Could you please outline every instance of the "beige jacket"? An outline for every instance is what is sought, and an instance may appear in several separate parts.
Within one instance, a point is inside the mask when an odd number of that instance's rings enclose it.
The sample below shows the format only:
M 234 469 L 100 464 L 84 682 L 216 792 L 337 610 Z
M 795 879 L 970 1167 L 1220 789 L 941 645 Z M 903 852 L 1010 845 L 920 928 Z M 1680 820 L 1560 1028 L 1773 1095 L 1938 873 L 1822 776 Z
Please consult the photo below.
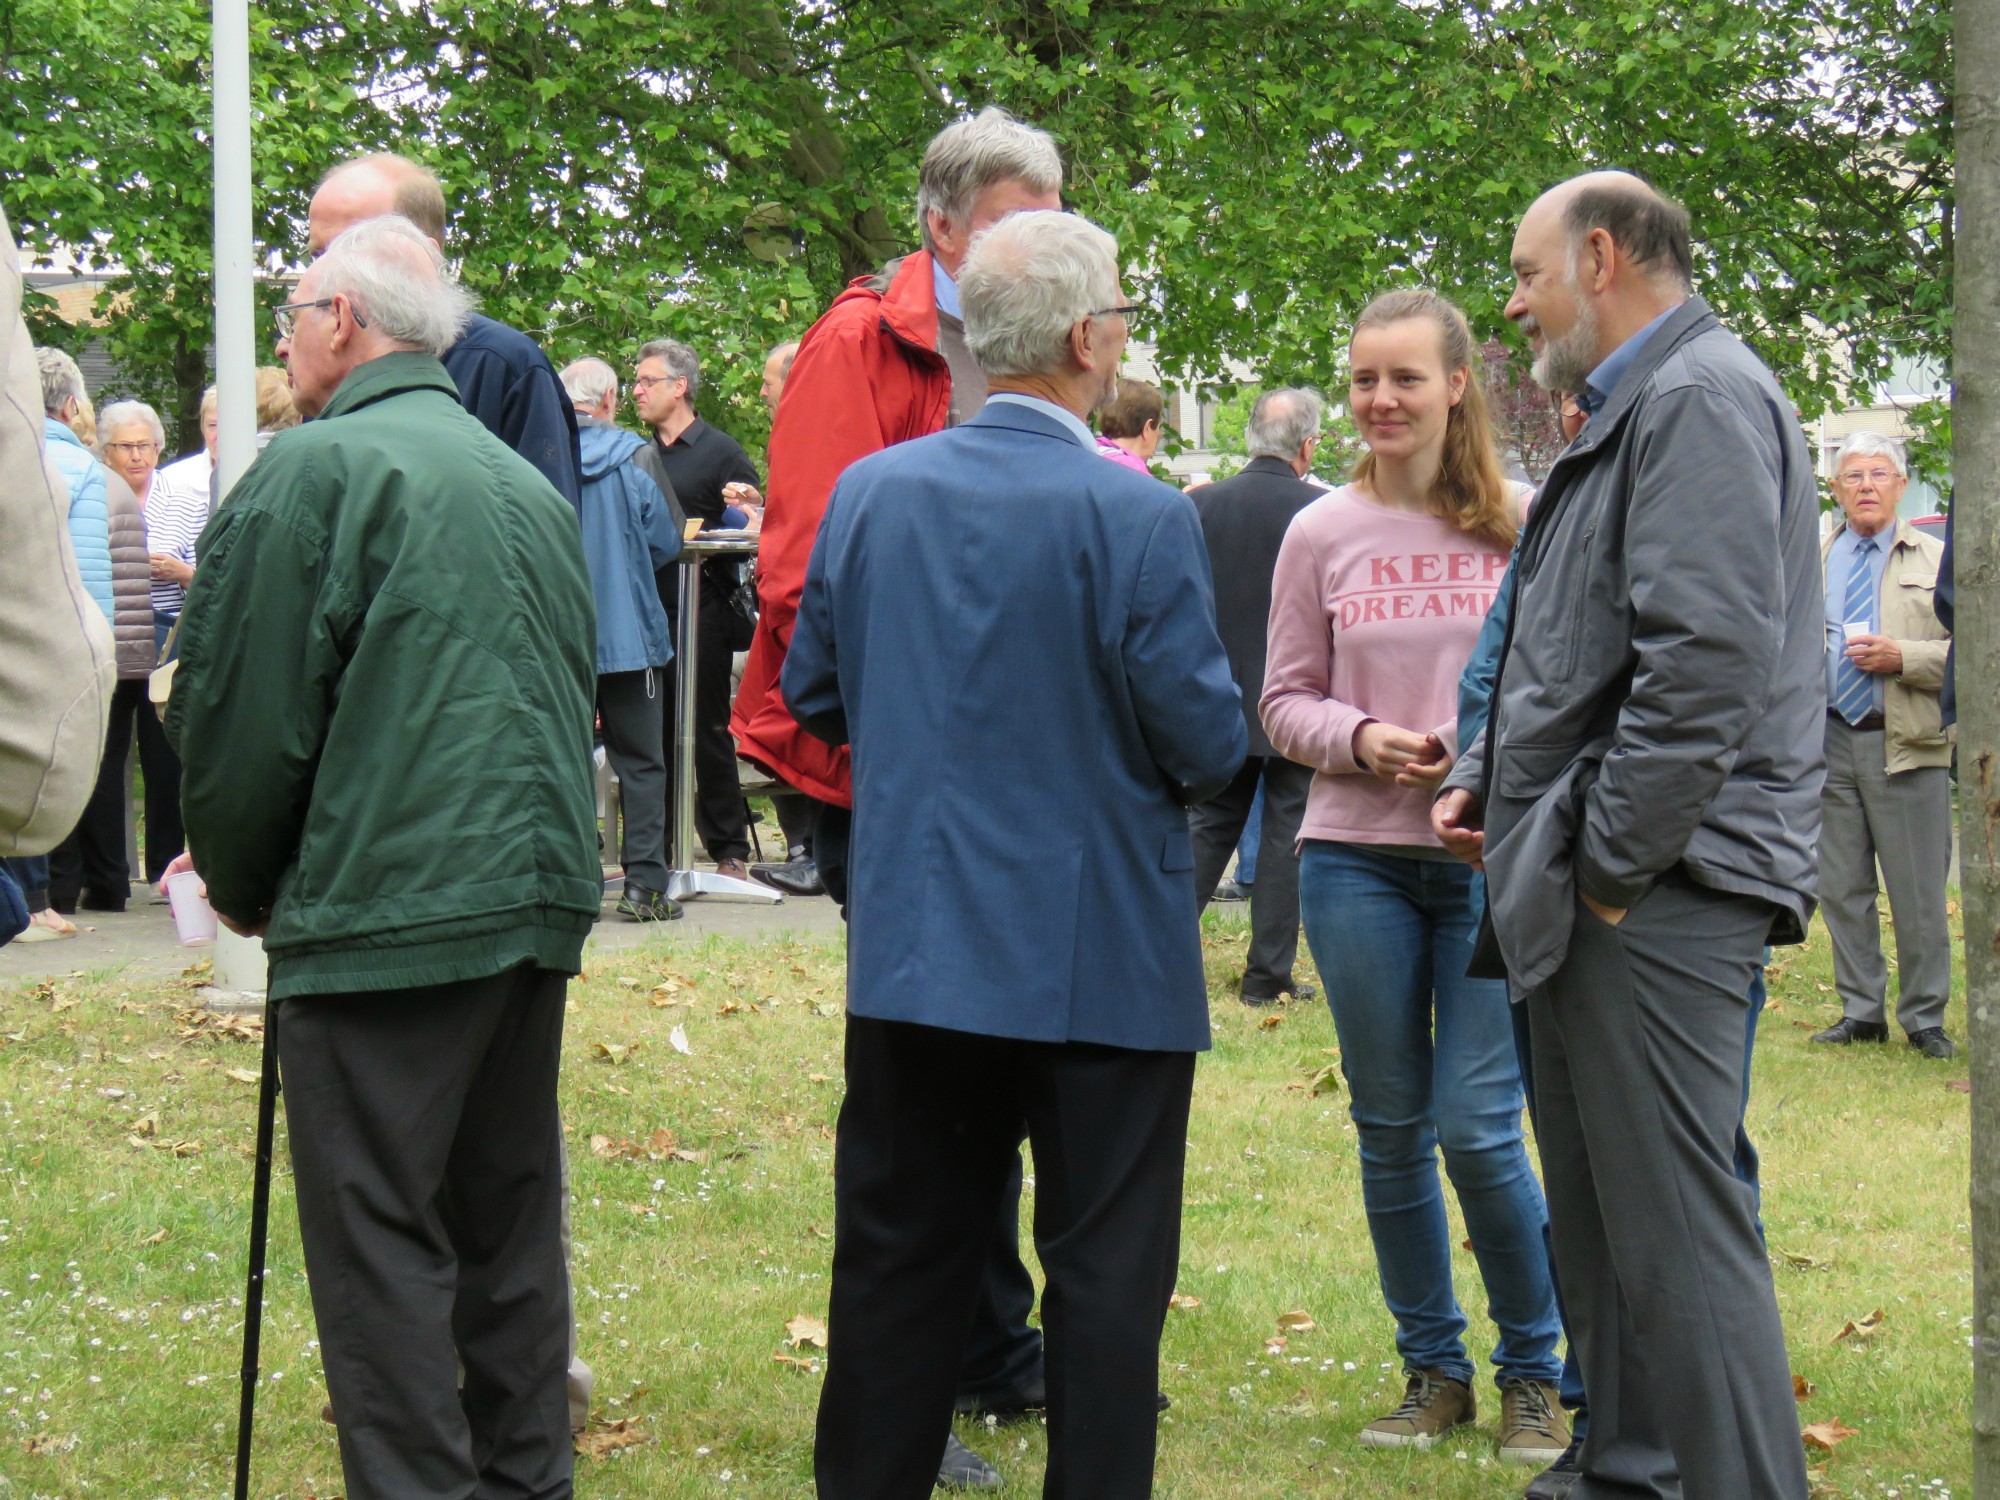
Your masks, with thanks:
M 1937 619 L 1933 602 L 1942 549 L 1942 542 L 1923 534 L 1907 521 L 1898 520 L 1885 564 L 1879 607 L 1880 633 L 1896 641 L 1903 658 L 1902 670 L 1885 681 L 1885 768 L 1891 773 L 1950 764 L 1953 733 L 1941 725 L 1940 694 L 1951 635 Z M 1823 567 L 1834 540 L 1845 527 L 1844 521 L 1822 543 Z
M 72 830 L 95 784 L 115 675 L 112 628 L 81 583 L 67 528 L 68 492 L 45 458 L 40 377 L 21 311 L 22 289 L 19 260 L 4 213 L 0 213 L 0 856 L 46 852 Z

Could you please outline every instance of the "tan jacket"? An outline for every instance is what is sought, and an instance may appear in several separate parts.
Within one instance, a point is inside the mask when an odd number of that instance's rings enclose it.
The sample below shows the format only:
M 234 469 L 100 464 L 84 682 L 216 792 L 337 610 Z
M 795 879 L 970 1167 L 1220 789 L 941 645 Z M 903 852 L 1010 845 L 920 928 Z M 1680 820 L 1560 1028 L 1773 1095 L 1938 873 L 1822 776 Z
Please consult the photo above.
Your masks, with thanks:
M 1879 610 L 1880 633 L 1896 641 L 1903 657 L 1902 670 L 1884 681 L 1885 769 L 1890 773 L 1950 764 L 1953 733 L 1941 725 L 1940 693 L 1951 634 L 1937 620 L 1933 605 L 1936 582 L 1943 543 L 1922 533 L 1907 521 L 1898 520 L 1884 567 Z M 1836 537 L 1846 528 L 1844 521 L 1822 542 L 1822 567 Z
M 22 287 L 18 257 L 4 214 L 0 212 L 0 856 L 39 853 L 52 848 L 72 830 L 95 784 L 115 675 L 112 627 L 82 585 L 67 529 L 68 492 L 44 457 L 44 420 L 39 372 L 21 311 Z

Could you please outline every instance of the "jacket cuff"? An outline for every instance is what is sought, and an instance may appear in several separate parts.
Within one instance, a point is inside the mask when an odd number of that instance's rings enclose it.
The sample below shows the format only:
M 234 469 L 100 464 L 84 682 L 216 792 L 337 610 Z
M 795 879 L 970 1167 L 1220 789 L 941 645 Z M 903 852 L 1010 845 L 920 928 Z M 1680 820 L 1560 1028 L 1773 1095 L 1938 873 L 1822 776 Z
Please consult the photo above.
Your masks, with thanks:
M 1652 887 L 1651 878 L 1621 880 L 1612 876 L 1590 852 L 1587 828 L 1577 845 L 1574 860 L 1574 882 L 1578 891 L 1600 904 L 1616 910 L 1628 910 L 1637 905 Z

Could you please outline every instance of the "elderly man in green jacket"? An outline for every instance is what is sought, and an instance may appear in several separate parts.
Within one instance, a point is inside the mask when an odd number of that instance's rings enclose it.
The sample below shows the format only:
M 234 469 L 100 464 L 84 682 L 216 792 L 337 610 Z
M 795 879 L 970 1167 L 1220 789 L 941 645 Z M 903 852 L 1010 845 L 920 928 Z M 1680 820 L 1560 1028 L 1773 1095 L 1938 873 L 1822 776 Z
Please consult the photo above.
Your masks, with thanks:
M 296 400 L 311 422 L 272 441 L 208 527 L 183 617 L 168 731 L 181 752 L 188 850 L 223 921 L 265 938 L 305 1256 L 350 1500 L 486 1495 L 558 1500 L 572 1495 L 556 1083 L 565 989 L 601 900 L 590 762 L 595 669 L 593 600 L 573 512 L 550 483 L 464 411 L 437 354 L 456 338 L 468 308 L 432 245 L 406 220 L 390 215 L 353 226 L 309 269 L 279 321 Z

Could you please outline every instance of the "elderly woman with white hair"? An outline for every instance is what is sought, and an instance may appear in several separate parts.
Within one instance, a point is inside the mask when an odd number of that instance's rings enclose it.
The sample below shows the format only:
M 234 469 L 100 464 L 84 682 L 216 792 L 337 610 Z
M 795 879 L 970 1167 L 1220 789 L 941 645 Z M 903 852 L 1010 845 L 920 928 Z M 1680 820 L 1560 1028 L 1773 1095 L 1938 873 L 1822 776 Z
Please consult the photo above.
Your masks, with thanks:
M 572 1483 L 557 1075 L 566 986 L 601 902 L 592 769 L 594 608 L 575 512 L 546 478 L 465 411 L 439 357 L 463 328 L 469 306 L 431 241 L 405 219 L 386 215 L 348 228 L 308 270 L 278 318 L 298 409 L 316 420 L 277 435 L 218 510 L 188 603 L 167 729 L 184 753 L 183 807 L 192 858 L 222 921 L 265 938 L 304 1253 L 350 1498 L 569 1494 Z
M 157 647 L 162 647 L 181 610 L 187 587 L 194 574 L 196 542 L 209 514 L 207 486 L 174 479 L 158 465 L 165 446 L 165 432 L 156 409 L 142 400 L 128 399 L 109 403 L 99 415 L 100 452 L 105 462 L 131 486 L 145 516 Z

